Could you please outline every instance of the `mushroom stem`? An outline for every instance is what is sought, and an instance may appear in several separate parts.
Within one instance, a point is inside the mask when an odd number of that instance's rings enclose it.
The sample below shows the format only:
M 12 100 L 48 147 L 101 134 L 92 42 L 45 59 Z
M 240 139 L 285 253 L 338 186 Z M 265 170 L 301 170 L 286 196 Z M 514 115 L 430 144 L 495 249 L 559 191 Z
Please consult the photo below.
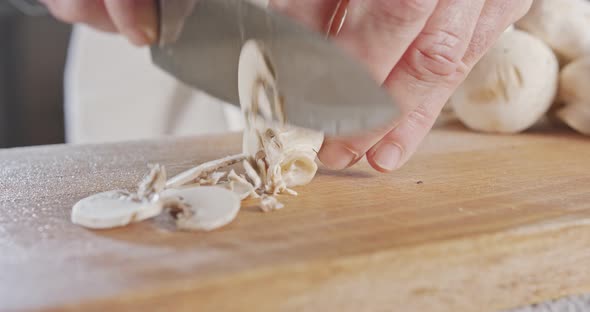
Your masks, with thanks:
M 260 177 L 248 160 L 244 160 L 243 162 L 243 166 L 245 170 L 246 174 L 251 181 L 255 189 L 259 189 L 262 183 L 262 182 Z

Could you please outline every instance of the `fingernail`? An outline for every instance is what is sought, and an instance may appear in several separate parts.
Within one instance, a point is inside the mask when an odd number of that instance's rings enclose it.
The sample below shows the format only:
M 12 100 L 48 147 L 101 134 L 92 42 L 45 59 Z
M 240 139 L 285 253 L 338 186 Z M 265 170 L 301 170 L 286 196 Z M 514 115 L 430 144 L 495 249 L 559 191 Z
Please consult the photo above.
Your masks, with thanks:
M 135 45 L 139 46 L 148 45 L 150 42 L 146 34 L 143 32 L 139 30 L 132 30 L 134 31 L 129 31 L 125 32 L 125 34 L 129 40 L 130 41 Z
M 379 146 L 373 156 L 373 159 L 376 165 L 382 169 L 387 171 L 391 171 L 397 168 L 402 156 L 402 151 L 400 147 L 396 144 L 387 142 L 382 142 Z
M 329 168 L 335 170 L 339 170 L 344 169 L 350 166 L 357 158 L 358 154 L 353 151 L 345 146 L 341 144 L 335 143 L 334 143 L 323 146 L 320 152 L 319 157 L 323 164 Z
M 131 32 L 129 36 L 132 42 L 138 45 L 148 45 L 154 43 L 157 39 L 157 27 L 158 21 L 156 12 L 155 8 L 152 4 L 140 2 L 137 2 L 137 23 L 135 28 Z
M 151 27 L 147 27 L 143 29 L 143 31 L 147 40 L 148 40 L 148 44 L 152 44 L 156 42 L 157 38 L 157 33 L 155 28 Z
M 132 43 L 138 46 L 143 46 L 152 44 L 156 42 L 157 38 L 156 32 L 153 28 L 145 27 L 141 29 L 136 29 L 124 31 L 125 34 Z

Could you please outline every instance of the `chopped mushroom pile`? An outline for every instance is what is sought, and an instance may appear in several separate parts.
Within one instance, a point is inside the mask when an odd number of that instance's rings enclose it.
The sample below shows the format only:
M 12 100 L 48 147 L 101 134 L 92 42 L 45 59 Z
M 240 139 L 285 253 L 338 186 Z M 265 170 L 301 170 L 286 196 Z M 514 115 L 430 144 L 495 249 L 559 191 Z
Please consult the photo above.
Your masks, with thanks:
M 74 205 L 71 216 L 72 222 L 89 228 L 100 229 L 122 226 L 152 218 L 166 211 L 174 218 L 179 229 L 210 231 L 230 223 L 237 215 L 242 200 L 249 198 L 259 199 L 261 210 L 265 212 L 281 209 L 284 205 L 276 198 L 280 194 L 298 195 L 292 188 L 310 183 L 317 171 L 316 155 L 324 139 L 323 133 L 298 128 L 285 124 L 285 118 L 282 114 L 282 102 L 270 60 L 259 43 L 255 41 L 249 41 L 244 45 L 240 57 L 238 75 L 238 86 L 240 102 L 246 121 L 246 127 L 244 131 L 242 153 L 203 163 L 167 180 L 165 168 L 159 165 L 154 165 L 144 179 L 140 182 L 136 194 L 118 190 L 94 195 L 80 201 Z

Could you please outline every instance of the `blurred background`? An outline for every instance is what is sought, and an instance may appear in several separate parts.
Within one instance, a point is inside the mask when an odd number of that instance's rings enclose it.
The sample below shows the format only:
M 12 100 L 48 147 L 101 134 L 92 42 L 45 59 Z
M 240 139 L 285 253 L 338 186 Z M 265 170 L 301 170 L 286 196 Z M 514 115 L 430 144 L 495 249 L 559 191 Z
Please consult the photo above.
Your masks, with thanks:
M 0 4 L 0 148 L 32 145 L 64 143 L 63 76 L 71 30 L 69 26 L 58 22 L 48 15 L 43 7 L 33 2 L 24 1 L 2 0 Z
M 48 11 L 35 0 L 0 0 L 0 148 L 63 143 L 77 144 L 150 139 L 165 136 L 193 135 L 240 130 L 243 126 L 239 109 L 185 86 L 152 64 L 149 49 L 133 47 L 123 36 L 100 32 L 83 25 L 71 27 L 52 18 Z

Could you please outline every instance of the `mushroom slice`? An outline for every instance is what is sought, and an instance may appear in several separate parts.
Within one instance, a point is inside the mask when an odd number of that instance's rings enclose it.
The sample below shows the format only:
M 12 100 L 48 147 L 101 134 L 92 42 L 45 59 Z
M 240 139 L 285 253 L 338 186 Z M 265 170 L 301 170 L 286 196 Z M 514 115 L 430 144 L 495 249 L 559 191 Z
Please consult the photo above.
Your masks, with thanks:
M 134 199 L 127 193 L 123 191 L 110 191 L 93 195 L 89 197 L 82 199 L 73 206 L 71 217 L 71 221 L 76 224 L 89 228 L 96 229 L 105 229 L 123 226 L 127 225 L 133 222 L 139 222 L 156 216 L 160 214 L 162 210 L 162 204 L 159 202 L 154 202 L 146 200 L 138 200 Z
M 279 136 L 283 146 L 282 159 L 280 160 L 281 174 L 286 187 L 292 187 L 304 185 L 310 183 L 317 173 L 318 166 L 315 160 L 317 155 L 317 151 L 321 148 L 324 138 L 322 133 L 310 130 L 297 128 L 291 128 L 280 133 Z
M 243 135 L 243 153 L 249 156 L 249 162 L 244 164 L 245 171 L 257 190 L 267 194 L 294 193 L 288 188 L 309 183 L 316 174 L 318 167 L 315 161 L 317 152 L 323 143 L 324 137 L 322 133 L 295 127 L 285 124 L 285 119 L 282 99 L 277 89 L 276 78 L 270 59 L 264 52 L 263 46 L 253 39 L 245 43 L 240 54 L 238 76 L 238 90 L 240 102 L 246 121 L 246 128 Z M 256 174 L 252 174 L 254 169 Z
M 201 179 L 198 184 L 201 185 L 215 185 L 219 184 L 220 180 L 226 176 L 228 172 L 215 171 L 217 172 L 210 173 L 208 177 Z
M 210 174 L 219 170 L 223 168 L 228 167 L 235 164 L 247 159 L 247 155 L 243 154 L 238 154 L 207 162 L 188 170 L 181 173 L 175 176 L 166 182 L 166 188 L 176 188 L 192 182 L 196 180 L 198 181 L 202 178 L 204 178 Z
M 243 200 L 251 196 L 255 197 L 259 196 L 257 195 L 255 186 L 254 186 L 244 178 L 238 175 L 232 170 L 228 175 L 229 186 L 230 190 L 237 194 L 241 200 Z
M 152 199 L 164 190 L 166 182 L 167 177 L 165 167 L 158 164 L 150 165 L 150 171 L 143 179 L 138 185 L 137 196 L 140 199 Z
M 165 190 L 162 194 L 162 198 L 175 198 L 184 204 L 190 210 L 176 214 L 176 223 L 178 228 L 184 230 L 211 231 L 226 225 L 233 221 L 240 209 L 241 201 L 237 194 L 224 188 L 216 186 L 199 186 L 201 187 L 187 188 L 178 190 L 174 189 Z
M 272 127 L 276 126 L 275 118 L 280 123 L 284 123 L 284 117 L 282 113 L 282 102 L 276 86 L 276 77 L 269 58 L 264 52 L 261 44 L 255 40 L 249 40 L 243 46 L 240 54 L 238 70 L 238 92 L 240 104 L 243 113 L 245 117 L 246 126 L 243 135 L 243 152 L 253 157 L 262 148 L 260 140 L 260 136 L 266 128 Z M 260 114 L 264 119 L 259 118 Z
M 246 174 L 252 183 L 253 187 L 256 189 L 260 188 L 261 184 L 262 184 L 261 179 L 259 175 L 254 168 L 247 159 L 243 161 L 243 166 L 246 173 Z

